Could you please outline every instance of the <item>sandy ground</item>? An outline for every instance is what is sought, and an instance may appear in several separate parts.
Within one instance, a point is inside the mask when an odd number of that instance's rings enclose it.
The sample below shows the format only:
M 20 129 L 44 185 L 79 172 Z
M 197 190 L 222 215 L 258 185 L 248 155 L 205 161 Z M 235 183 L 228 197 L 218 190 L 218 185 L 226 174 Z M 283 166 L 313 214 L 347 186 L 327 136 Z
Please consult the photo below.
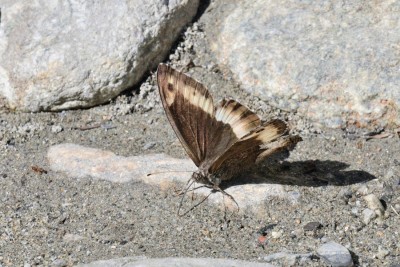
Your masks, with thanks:
M 187 157 L 169 125 L 161 107 L 153 75 L 146 76 L 140 87 L 130 89 L 124 94 L 104 105 L 85 110 L 77 110 L 54 113 L 25 114 L 3 110 L 0 117 L 0 266 L 20 266 L 26 263 L 33 265 L 69 265 L 119 257 L 144 255 L 150 257 L 200 257 L 231 258 L 257 261 L 265 255 L 285 250 L 301 253 L 314 252 L 324 241 L 332 240 L 345 246 L 351 251 L 355 264 L 362 266 L 389 266 L 400 261 L 400 200 L 399 193 L 400 145 L 399 136 L 392 131 L 389 137 L 368 140 L 362 130 L 353 129 L 333 130 L 320 128 L 297 115 L 277 110 L 255 97 L 245 94 L 231 77 L 228 71 L 217 65 L 207 49 L 201 19 L 200 23 L 188 29 L 172 52 L 170 58 L 177 68 L 182 69 L 206 85 L 216 99 L 231 95 L 266 119 L 277 118 L 289 120 L 294 132 L 299 133 L 304 139 L 291 154 L 286 163 L 267 162 L 257 170 L 269 177 L 269 183 L 284 183 L 286 191 L 300 193 L 297 205 L 283 199 L 272 199 L 267 204 L 266 215 L 260 218 L 250 213 L 226 213 L 205 203 L 183 218 L 176 215 L 179 198 L 173 191 L 161 192 L 158 188 L 138 183 L 116 184 L 88 179 L 75 180 L 51 171 L 46 160 L 46 154 L 50 146 L 62 143 L 73 143 L 108 150 L 122 156 L 128 156 L 163 152 L 182 159 Z M 385 215 L 365 224 L 362 212 L 368 206 L 363 196 L 371 193 L 378 197 L 385 208 Z M 282 234 L 276 238 L 269 237 L 264 247 L 257 244 L 259 229 L 272 224 L 274 231 Z M 319 222 L 322 226 L 313 231 L 305 231 L 304 226 L 309 222 Z M 324 266 L 316 256 L 307 266 Z M 32 166 L 40 167 L 49 172 L 33 171 Z

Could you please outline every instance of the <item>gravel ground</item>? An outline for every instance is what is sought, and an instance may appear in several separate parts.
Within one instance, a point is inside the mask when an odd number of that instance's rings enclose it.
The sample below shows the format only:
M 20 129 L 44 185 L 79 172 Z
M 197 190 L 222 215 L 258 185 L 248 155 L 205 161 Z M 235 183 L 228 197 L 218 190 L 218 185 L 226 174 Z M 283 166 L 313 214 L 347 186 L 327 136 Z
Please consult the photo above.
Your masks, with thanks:
M 20 266 L 24 264 L 61 266 L 127 256 L 168 257 L 206 257 L 239 259 L 257 261 L 265 255 L 286 250 L 298 253 L 315 252 L 324 241 L 331 240 L 348 247 L 357 266 L 389 266 L 400 261 L 400 199 L 399 195 L 400 143 L 398 134 L 387 129 L 388 137 L 368 139 L 366 133 L 356 129 L 333 130 L 320 128 L 295 114 L 277 110 L 255 97 L 244 93 L 231 77 L 228 71 L 217 65 L 208 51 L 201 20 L 186 30 L 170 55 L 170 62 L 205 84 L 216 99 L 231 95 L 266 119 L 277 118 L 289 120 L 294 132 L 300 134 L 304 139 L 291 154 L 286 164 L 267 163 L 259 168 L 271 176 L 270 183 L 284 183 L 286 191 L 300 193 L 296 205 L 286 200 L 271 199 L 262 218 L 249 213 L 227 213 L 205 203 L 184 217 L 175 215 L 180 198 L 171 191 L 161 192 L 158 188 L 138 183 L 116 184 L 88 179 L 74 180 L 49 170 L 46 155 L 48 148 L 54 144 L 73 143 L 112 151 L 120 156 L 128 156 L 163 152 L 182 159 L 187 157 L 169 125 L 161 107 L 153 73 L 149 74 L 138 88 L 132 88 L 106 105 L 84 110 L 77 110 L 52 113 L 25 114 L 4 110 L 0 114 L 0 266 Z M 372 193 L 379 198 L 385 209 L 385 214 L 366 223 L 363 211 L 369 206 L 364 196 Z M 266 226 L 271 226 L 275 239 L 268 232 L 266 245 L 257 244 L 258 231 Z M 306 266 L 323 266 L 319 258 L 315 257 Z M 320 226 L 310 230 L 304 229 L 308 222 L 319 222 Z M 296 171 L 294 176 L 286 176 L 288 167 Z

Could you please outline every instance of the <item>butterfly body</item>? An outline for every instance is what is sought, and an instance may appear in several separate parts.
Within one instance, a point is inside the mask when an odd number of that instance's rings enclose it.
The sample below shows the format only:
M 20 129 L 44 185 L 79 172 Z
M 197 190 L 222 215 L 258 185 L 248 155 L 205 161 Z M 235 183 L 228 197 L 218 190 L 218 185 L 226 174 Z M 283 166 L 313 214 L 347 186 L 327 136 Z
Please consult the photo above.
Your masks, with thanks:
M 178 138 L 189 156 L 199 169 L 192 174 L 192 179 L 200 183 L 205 184 L 214 188 L 218 188 L 222 182 L 228 180 L 258 163 L 275 152 L 294 145 L 302 139 L 298 136 L 287 135 L 287 126 L 282 120 L 273 120 L 269 122 L 262 122 L 258 116 L 243 105 L 232 99 L 224 99 L 214 106 L 213 100 L 208 90 L 200 83 L 188 76 L 164 64 L 160 64 L 157 71 L 157 79 L 162 103 L 168 119 Z
M 208 172 L 208 170 L 201 167 L 199 169 L 192 174 L 192 179 L 197 182 L 200 183 L 212 186 L 213 187 L 218 187 L 221 182 L 221 179 L 216 175 Z

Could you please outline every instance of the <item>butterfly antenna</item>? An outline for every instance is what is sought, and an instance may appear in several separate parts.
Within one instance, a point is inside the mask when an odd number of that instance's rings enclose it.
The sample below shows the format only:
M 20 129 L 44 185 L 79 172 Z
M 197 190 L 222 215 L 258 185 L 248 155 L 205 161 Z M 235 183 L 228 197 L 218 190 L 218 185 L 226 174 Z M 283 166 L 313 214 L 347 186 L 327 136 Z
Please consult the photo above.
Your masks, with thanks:
M 180 211 L 182 207 L 183 203 L 183 201 L 186 195 L 189 190 L 190 186 L 196 181 L 192 178 L 190 178 L 186 184 L 186 186 L 184 190 L 185 191 L 181 191 L 180 194 L 184 196 L 181 197 L 180 203 L 178 209 L 178 216 L 182 216 L 186 214 L 186 211 L 184 214 L 180 215 Z
M 147 176 L 149 176 L 157 174 L 161 174 L 175 172 L 194 172 L 192 171 L 162 171 L 158 172 L 148 173 Z

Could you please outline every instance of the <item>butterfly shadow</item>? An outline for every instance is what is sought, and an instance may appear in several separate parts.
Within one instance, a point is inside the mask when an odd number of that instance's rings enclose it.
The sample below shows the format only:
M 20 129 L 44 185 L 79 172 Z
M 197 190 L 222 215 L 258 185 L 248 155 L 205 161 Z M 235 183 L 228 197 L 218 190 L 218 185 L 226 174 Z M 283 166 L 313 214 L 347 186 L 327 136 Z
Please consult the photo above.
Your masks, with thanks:
M 266 160 L 259 164 L 254 168 L 240 175 L 224 184 L 223 188 L 225 189 L 231 186 L 247 184 L 261 184 L 265 183 L 270 184 L 278 184 L 304 186 L 315 187 L 331 185 L 342 186 L 365 182 L 375 179 L 377 178 L 366 171 L 358 170 L 346 170 L 350 165 L 343 162 L 328 160 L 312 160 L 289 162 L 283 160 L 288 157 L 288 153 L 280 154 Z

